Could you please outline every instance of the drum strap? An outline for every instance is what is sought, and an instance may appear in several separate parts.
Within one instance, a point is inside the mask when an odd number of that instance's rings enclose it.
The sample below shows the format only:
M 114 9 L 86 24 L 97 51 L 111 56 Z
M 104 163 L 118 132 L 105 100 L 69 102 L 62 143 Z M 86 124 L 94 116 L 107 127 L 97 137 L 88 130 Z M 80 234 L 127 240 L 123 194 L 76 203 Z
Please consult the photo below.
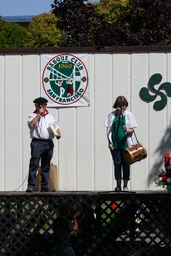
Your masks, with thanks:
M 134 135 L 136 139 L 138 145 L 139 144 L 140 144 L 136 135 L 135 131 L 134 130 Z M 141 145 L 144 151 L 144 156 L 146 153 L 144 146 L 143 147 L 141 143 Z M 141 159 L 143 156 L 143 154 L 140 159 L 141 161 Z
M 143 159 L 143 157 L 146 153 L 145 148 L 142 144 L 139 143 L 141 142 L 139 142 L 135 132 L 135 129 L 133 132 L 137 142 L 137 144 L 141 145 L 142 149 L 143 147 L 144 154 L 142 155 L 140 159 L 140 161 L 142 157 Z M 135 145 L 134 144 L 134 146 L 135 146 Z
M 138 145 L 139 143 L 139 142 L 135 132 L 135 129 L 133 132 L 137 142 Z
M 138 145 L 139 144 L 140 144 L 137 138 L 135 131 L 133 131 L 135 137 Z M 126 146 L 126 142 L 125 145 Z M 135 147 L 135 144 L 134 145 Z M 125 147 L 125 148 L 126 148 L 127 147 Z

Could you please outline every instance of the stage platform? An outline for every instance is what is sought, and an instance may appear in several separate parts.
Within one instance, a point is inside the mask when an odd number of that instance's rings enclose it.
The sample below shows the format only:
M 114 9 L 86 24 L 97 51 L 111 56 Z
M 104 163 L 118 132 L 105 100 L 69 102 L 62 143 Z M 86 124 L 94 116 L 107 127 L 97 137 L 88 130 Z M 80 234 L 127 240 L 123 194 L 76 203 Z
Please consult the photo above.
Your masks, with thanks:
M 38 191 L 30 192 L 31 193 L 24 191 L 0 191 L 0 196 L 7 195 L 13 196 L 28 195 L 47 195 L 45 194 L 52 195 L 59 195 L 63 194 L 64 195 L 71 194 L 75 195 L 79 194 L 84 195 L 91 195 L 108 194 L 163 194 L 167 193 L 168 194 L 167 190 L 156 190 L 154 191 L 150 190 L 146 190 L 130 191 L 125 191 L 117 192 L 113 190 L 109 191 L 59 191 L 59 190 L 55 192 L 42 192 Z

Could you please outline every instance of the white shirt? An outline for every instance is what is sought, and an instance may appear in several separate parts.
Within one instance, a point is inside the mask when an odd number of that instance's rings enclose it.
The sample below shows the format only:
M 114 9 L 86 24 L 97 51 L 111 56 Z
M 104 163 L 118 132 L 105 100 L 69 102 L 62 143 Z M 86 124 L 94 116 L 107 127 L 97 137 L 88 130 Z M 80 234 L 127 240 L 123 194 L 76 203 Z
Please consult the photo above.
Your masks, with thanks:
M 105 123 L 104 122 L 104 126 L 108 127 L 107 128 L 107 135 L 111 143 L 113 144 L 111 136 L 112 132 L 112 125 L 115 117 L 116 111 L 116 110 L 112 112 L 107 116 Z M 137 126 L 137 124 L 134 117 L 132 113 L 126 110 L 125 113 L 125 121 L 127 129 L 134 128 L 138 127 Z M 132 147 L 130 146 L 134 145 L 133 137 L 133 133 L 131 134 L 127 134 L 127 141 L 128 147 Z
M 61 125 L 58 123 L 50 113 L 44 116 L 40 116 L 37 123 L 36 124 L 34 128 L 30 128 L 29 123 L 38 115 L 35 113 L 31 113 L 28 118 L 28 122 L 27 123 L 30 130 L 30 138 L 45 139 L 53 139 L 54 137 L 54 135 L 49 127 L 50 124 L 53 124 L 56 131 Z

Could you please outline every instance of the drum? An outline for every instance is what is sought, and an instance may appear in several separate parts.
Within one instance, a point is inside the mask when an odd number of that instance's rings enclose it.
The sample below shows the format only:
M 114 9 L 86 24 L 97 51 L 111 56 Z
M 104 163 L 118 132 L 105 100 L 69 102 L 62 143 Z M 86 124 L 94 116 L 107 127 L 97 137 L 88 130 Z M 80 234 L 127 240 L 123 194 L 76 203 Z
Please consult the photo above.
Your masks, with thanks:
M 124 149 L 123 152 L 123 157 L 126 163 L 130 165 L 136 162 L 146 158 L 147 157 L 147 153 L 146 149 L 142 143 L 139 143 L 129 148 Z

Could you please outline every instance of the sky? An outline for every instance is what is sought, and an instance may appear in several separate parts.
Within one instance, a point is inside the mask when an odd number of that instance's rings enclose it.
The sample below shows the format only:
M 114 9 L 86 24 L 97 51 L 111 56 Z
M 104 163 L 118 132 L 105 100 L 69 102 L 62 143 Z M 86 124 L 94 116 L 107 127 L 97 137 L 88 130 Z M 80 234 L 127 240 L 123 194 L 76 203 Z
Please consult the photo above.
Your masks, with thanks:
M 54 0 L 0 0 L 0 16 L 21 16 L 34 15 L 38 15 L 44 12 L 48 12 L 47 13 L 51 10 L 51 4 L 55 3 L 54 2 Z

